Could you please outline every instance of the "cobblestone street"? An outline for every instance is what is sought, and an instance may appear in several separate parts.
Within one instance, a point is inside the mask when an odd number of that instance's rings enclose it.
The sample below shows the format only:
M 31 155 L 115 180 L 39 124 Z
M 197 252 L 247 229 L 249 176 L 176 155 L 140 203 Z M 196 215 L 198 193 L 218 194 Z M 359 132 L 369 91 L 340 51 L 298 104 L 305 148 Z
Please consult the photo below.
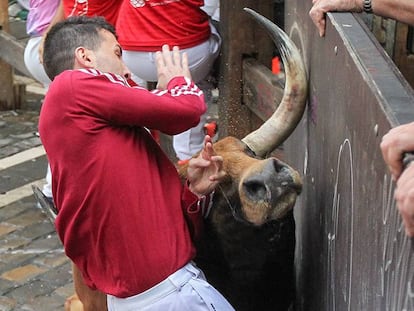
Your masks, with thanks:
M 44 183 L 47 161 L 37 133 L 37 126 L 40 103 L 43 95 L 28 93 L 25 109 L 14 111 L 0 111 L 0 311 L 15 311 L 28 310 L 43 311 L 62 310 L 66 298 L 73 293 L 73 287 L 70 262 L 65 255 L 54 228 L 45 215 L 36 205 L 31 188 L 32 184 L 40 186 Z

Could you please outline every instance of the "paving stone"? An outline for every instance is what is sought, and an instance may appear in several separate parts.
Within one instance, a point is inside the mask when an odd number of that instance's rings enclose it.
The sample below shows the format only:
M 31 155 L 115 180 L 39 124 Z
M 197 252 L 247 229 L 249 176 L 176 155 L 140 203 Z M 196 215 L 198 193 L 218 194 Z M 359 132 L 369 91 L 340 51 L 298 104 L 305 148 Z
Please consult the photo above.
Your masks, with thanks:
M 19 123 L 25 127 L 30 128 L 34 128 L 32 127 L 36 126 L 37 122 L 37 119 L 36 122 L 29 121 L 23 122 L 21 122 Z
M 12 251 L 2 252 L 0 255 L 0 274 L 4 272 L 27 264 L 34 260 L 34 258 L 38 256 L 38 254 L 29 253 L 24 251 L 25 250 L 14 250 L 16 251 Z
M 2 208 L 0 208 L 0 221 L 5 221 L 20 214 L 24 211 L 27 210 L 27 207 L 22 204 L 18 204 L 14 203 L 6 206 Z
M 14 282 L 4 279 L 0 278 L 0 300 L 2 296 L 9 292 L 13 289 L 19 286 Z M 0 306 L 2 305 L 0 301 Z M 2 310 L 1 307 L 0 310 Z
M 12 270 L 4 272 L 0 277 L 7 280 L 12 281 L 19 282 L 23 282 L 30 279 L 46 271 L 46 269 L 40 267 L 32 264 L 30 264 L 25 266 L 16 268 Z
M 33 132 L 27 132 L 29 133 L 24 133 L 16 135 L 11 134 L 10 137 L 16 139 L 27 139 L 35 137 L 37 137 L 35 133 Z
M 12 232 L 19 228 L 19 227 L 13 224 L 9 224 L 4 222 L 2 223 L 0 223 L 0 239 L 3 236 Z
M 74 286 L 73 282 L 68 282 L 68 283 L 61 287 L 57 288 L 53 294 L 54 295 L 58 296 L 56 297 L 61 297 L 65 299 L 68 297 L 69 297 L 74 294 L 75 290 L 74 291 Z
M 7 293 L 7 297 L 9 297 L 16 300 L 19 305 L 25 305 L 23 304 L 31 305 L 35 303 L 35 301 L 38 297 L 47 296 L 54 291 L 54 287 L 49 284 L 49 282 L 42 281 L 38 280 L 35 280 L 15 288 Z M 39 309 L 35 311 L 40 311 Z
M 13 139 L 9 138 L 2 138 L 4 139 L 0 139 L 0 147 L 3 147 L 9 145 L 13 142 Z
M 39 110 L 29 111 L 11 110 L 13 111 L 1 111 L 0 114 L 1 129 L 0 134 L 0 157 L 4 157 L 9 156 L 27 149 L 41 144 L 39 137 L 36 136 L 38 123 Z
M 71 264 L 72 263 L 68 262 L 54 269 L 47 270 L 43 273 L 38 275 L 36 278 L 43 281 L 47 282 L 51 285 L 55 287 L 63 286 L 66 284 L 70 283 L 72 280 L 72 271 Z
M 0 155 L 1 158 L 10 156 L 17 153 L 22 150 L 15 146 L 8 146 L 5 148 L 1 148 Z
M 17 142 L 13 146 L 17 147 L 19 150 L 23 150 L 28 149 L 41 145 L 41 143 L 40 138 L 36 136 L 26 140 Z
M 52 252 L 59 251 L 63 254 L 63 250 L 62 245 L 60 241 L 57 237 L 56 235 L 51 235 L 49 238 L 41 239 L 34 241 L 30 244 L 30 248 L 39 249 L 47 249 Z
M 41 296 L 35 297 L 31 303 L 25 303 L 21 308 L 22 311 L 52 311 L 61 310 L 63 311 L 65 299 L 59 296 L 53 296 L 46 295 L 48 296 Z
M 58 251 L 57 249 L 57 251 L 52 253 L 48 253 L 42 256 L 40 256 L 34 260 L 34 263 L 39 265 L 41 266 L 45 266 L 49 268 L 53 268 L 58 267 L 71 261 L 69 259 L 63 252 L 63 250 Z
M 55 232 L 55 228 L 53 226 L 50 222 L 46 220 L 42 220 L 34 224 L 24 227 L 24 229 L 19 232 L 19 235 L 23 237 L 27 238 L 31 240 L 34 240 L 40 237 L 50 235 L 50 234 Z
M 10 218 L 7 222 L 14 225 L 23 227 L 25 226 L 29 226 L 33 224 L 41 221 L 45 219 L 45 217 L 40 211 L 33 208 L 33 209 L 26 210 L 23 214 L 18 215 L 18 217 Z
M 12 311 L 16 305 L 16 300 L 6 297 L 0 297 L 0 310 L 3 311 Z
M 8 172 L 2 171 L 0 182 L 1 184 L 5 184 L 8 183 L 11 177 L 9 174 L 6 173 Z
M 45 155 L 43 155 L 25 162 L 10 167 L 2 170 L 1 176 L 8 176 L 5 183 L 0 184 L 0 189 L 8 191 L 18 188 L 31 183 L 35 181 L 40 180 L 45 177 L 46 173 L 47 165 L 47 159 Z M 25 195 L 29 196 L 33 194 L 31 191 Z
M 21 248 L 30 243 L 30 239 L 22 238 L 18 236 L 11 234 L 9 234 L 5 239 L 1 240 L 0 241 L 0 252 L 5 252 Z

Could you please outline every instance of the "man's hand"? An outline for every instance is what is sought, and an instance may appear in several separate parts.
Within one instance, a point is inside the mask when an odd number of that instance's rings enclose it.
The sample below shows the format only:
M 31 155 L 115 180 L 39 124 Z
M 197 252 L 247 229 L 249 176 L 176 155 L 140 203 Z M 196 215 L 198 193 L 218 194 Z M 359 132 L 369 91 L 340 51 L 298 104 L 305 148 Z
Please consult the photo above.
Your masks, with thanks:
M 414 167 L 413 163 L 410 163 L 401 175 L 397 181 L 396 188 L 394 193 L 394 197 L 397 203 L 397 207 L 399 211 L 402 218 L 407 236 L 414 237 Z
M 179 76 L 183 76 L 191 79 L 190 71 L 188 65 L 188 58 L 186 53 L 180 54 L 179 48 L 176 46 L 174 46 L 172 52 L 170 50 L 168 45 L 163 45 L 162 50 L 156 53 L 156 62 L 158 74 L 158 81 L 157 88 L 162 90 L 166 89 L 169 82 L 172 78 Z
M 385 163 L 387 164 L 390 171 L 394 180 L 397 180 L 400 176 L 403 169 L 403 165 L 402 161 L 404 153 L 414 151 L 414 122 L 410 123 L 404 124 L 391 129 L 388 133 L 383 136 L 380 146 Z
M 309 12 L 310 17 L 317 28 L 321 37 L 323 37 L 325 33 L 326 23 L 326 13 L 329 12 L 339 11 L 344 12 L 362 12 L 363 8 L 362 0 L 312 0 L 313 6 Z
M 414 122 L 405 124 L 392 128 L 388 133 L 383 136 L 380 146 L 385 163 L 387 164 L 393 178 L 396 182 L 396 188 L 394 193 L 394 197 L 405 227 L 406 234 L 410 237 L 414 237 L 414 164 L 410 163 L 403 171 L 403 157 L 405 153 L 414 151 Z
M 212 144 L 211 137 L 207 135 L 204 141 L 204 147 L 199 156 L 190 160 L 187 171 L 187 176 L 189 183 L 189 189 L 195 194 L 200 197 L 213 191 L 217 185 L 226 175 L 222 168 L 223 164 L 223 157 L 216 155 Z

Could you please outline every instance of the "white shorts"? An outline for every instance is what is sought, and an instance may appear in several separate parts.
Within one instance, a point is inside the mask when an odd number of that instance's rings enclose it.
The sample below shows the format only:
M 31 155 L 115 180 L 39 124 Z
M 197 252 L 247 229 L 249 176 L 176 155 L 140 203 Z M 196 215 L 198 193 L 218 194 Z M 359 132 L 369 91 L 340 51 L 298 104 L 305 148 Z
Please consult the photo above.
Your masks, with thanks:
M 108 311 L 198 311 L 234 311 L 234 309 L 220 293 L 206 281 L 203 273 L 194 265 L 191 262 L 171 275 L 165 280 L 146 291 L 140 294 L 126 298 L 118 298 L 107 294 Z
M 187 52 L 189 67 L 193 80 L 197 83 L 208 77 L 211 71 L 213 64 L 219 53 L 221 44 L 221 38 L 216 29 L 211 24 L 211 31 L 212 31 L 210 39 L 196 46 L 181 50 L 183 52 Z M 138 78 L 137 84 L 142 80 L 150 82 L 157 82 L 157 72 L 155 60 L 155 52 L 143 52 L 127 50 L 123 50 L 122 56 L 123 60 L 134 76 Z

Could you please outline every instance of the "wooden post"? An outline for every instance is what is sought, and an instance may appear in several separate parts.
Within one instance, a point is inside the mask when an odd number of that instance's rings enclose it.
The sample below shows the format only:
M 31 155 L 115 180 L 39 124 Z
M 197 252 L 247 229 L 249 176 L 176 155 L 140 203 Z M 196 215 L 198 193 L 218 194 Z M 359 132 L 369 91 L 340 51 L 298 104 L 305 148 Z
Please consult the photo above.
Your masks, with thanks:
M 222 48 L 222 53 L 220 63 L 220 70 L 219 89 L 220 93 L 219 104 L 219 110 L 220 136 L 222 137 L 230 135 L 241 138 L 250 132 L 255 125 L 253 119 L 255 118 L 248 108 L 242 102 L 242 72 L 243 74 L 242 65 L 244 57 L 253 57 L 270 67 L 271 55 L 273 45 L 272 41 L 265 31 L 253 21 L 243 9 L 244 7 L 248 7 L 269 18 L 272 19 L 273 9 L 271 0 L 241 0 L 239 1 L 221 1 L 220 15 L 221 33 L 223 41 Z
M 13 108 L 13 100 L 14 102 L 13 93 L 13 74 L 12 67 L 8 64 L 1 60 L 0 61 L 0 110 L 8 110 Z M 0 0 L 0 26 L 2 31 L 9 32 L 8 15 L 8 0 Z
M 396 64 L 404 76 L 414 89 L 414 55 L 412 51 L 412 46 L 409 46 L 409 26 L 403 23 L 397 22 L 395 37 L 394 54 L 393 60 Z

